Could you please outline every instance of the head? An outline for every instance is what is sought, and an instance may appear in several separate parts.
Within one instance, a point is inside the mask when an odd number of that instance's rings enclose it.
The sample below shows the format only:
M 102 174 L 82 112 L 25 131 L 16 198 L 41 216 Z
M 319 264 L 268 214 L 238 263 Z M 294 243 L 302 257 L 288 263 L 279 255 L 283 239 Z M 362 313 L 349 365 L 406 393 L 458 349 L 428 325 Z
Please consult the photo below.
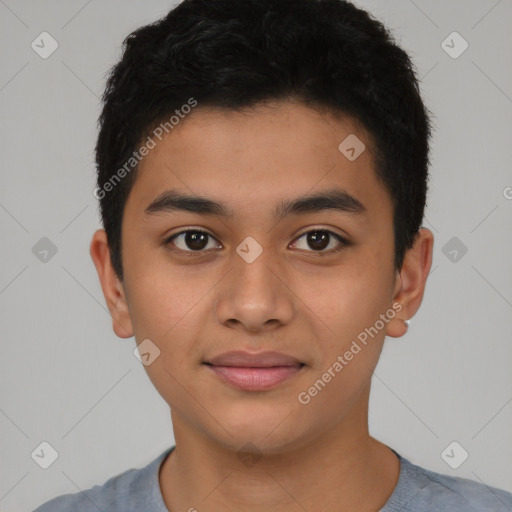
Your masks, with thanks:
M 421 227 L 427 192 L 430 126 L 411 61 L 380 22 L 348 2 L 337 0 L 185 0 L 162 19 L 127 36 L 122 57 L 111 71 L 104 94 L 96 156 L 101 215 L 104 229 L 94 234 L 91 251 L 118 336 L 150 341 L 161 353 L 145 370 L 180 422 L 233 448 L 258 439 L 262 450 L 279 451 L 286 445 L 299 445 L 352 415 L 358 418 L 367 405 L 371 374 L 377 363 L 385 336 L 403 336 L 403 320 L 412 317 L 420 306 L 431 261 L 433 240 L 431 232 Z M 259 392 L 240 391 L 218 380 L 205 363 L 222 352 L 239 349 L 250 351 L 274 350 L 295 356 L 303 366 L 298 375 L 274 388 Z M 302 423 L 292 421 L 270 434 L 287 409 L 302 416 Z M 306 392 L 327 370 L 331 377 L 323 388 Z M 333 364 L 349 350 L 353 355 L 341 369 Z M 216 411 L 214 420 L 205 410 Z

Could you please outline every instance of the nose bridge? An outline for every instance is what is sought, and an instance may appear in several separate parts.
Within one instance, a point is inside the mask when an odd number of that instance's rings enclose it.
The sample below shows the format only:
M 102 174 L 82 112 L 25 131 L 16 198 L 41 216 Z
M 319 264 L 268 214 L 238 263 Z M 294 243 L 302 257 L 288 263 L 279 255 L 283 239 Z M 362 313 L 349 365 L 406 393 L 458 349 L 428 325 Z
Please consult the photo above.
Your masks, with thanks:
M 223 323 L 236 321 L 250 330 L 257 330 L 264 327 L 266 323 L 288 323 L 294 310 L 286 287 L 277 275 L 278 262 L 273 257 L 272 249 L 262 247 L 254 237 L 246 237 L 236 248 L 231 257 L 231 270 L 226 277 L 221 288 L 217 303 L 217 314 L 219 322 Z

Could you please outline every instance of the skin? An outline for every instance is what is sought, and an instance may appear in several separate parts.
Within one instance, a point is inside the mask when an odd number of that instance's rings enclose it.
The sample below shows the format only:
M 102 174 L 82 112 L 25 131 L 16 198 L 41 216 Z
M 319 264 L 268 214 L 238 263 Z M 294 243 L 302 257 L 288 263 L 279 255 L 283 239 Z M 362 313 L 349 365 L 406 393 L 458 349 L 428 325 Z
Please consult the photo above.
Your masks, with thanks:
M 420 306 L 432 260 L 433 234 L 422 227 L 399 272 L 393 268 L 394 247 L 391 198 L 374 172 L 370 138 L 353 120 L 337 118 L 288 100 L 258 106 L 247 113 L 198 108 L 184 120 L 144 158 L 125 207 L 122 229 L 124 283 L 119 280 L 111 265 L 105 231 L 99 230 L 93 235 L 90 250 L 113 321 L 113 330 L 120 338 L 150 339 L 162 353 L 145 369 L 159 393 L 170 406 L 176 446 L 160 467 L 159 483 L 166 506 L 173 511 L 294 511 L 377 511 L 385 504 L 397 484 L 400 466 L 394 452 L 368 434 L 368 410 L 371 376 L 380 356 L 385 336 L 402 337 L 408 328 L 403 321 L 412 317 Z M 201 362 L 221 353 L 239 349 L 251 351 L 277 350 L 305 362 L 304 368 L 292 379 L 264 392 L 241 391 L 223 382 Z M 278 202 L 334 187 L 343 189 L 361 201 L 368 211 L 362 216 L 331 210 L 289 216 L 276 223 L 271 214 Z M 235 213 L 231 219 L 180 211 L 144 215 L 145 208 L 165 189 L 200 195 L 225 203 Z M 394 303 L 402 308 L 306 406 L 298 402 L 298 394 L 309 389 L 365 329 L 373 325 Z M 316 251 L 304 234 L 316 230 L 330 230 L 351 242 L 337 253 L 329 252 L 340 244 L 332 237 L 327 248 Z M 194 227 L 212 235 L 199 258 L 182 236 L 166 244 L 168 237 Z M 367 148 L 355 161 L 349 161 L 337 148 L 349 134 L 356 134 Z M 264 250 L 250 265 L 236 253 L 237 246 L 250 235 Z M 255 446 L 245 451 L 257 455 L 253 463 L 244 464 L 237 455 L 247 442 Z

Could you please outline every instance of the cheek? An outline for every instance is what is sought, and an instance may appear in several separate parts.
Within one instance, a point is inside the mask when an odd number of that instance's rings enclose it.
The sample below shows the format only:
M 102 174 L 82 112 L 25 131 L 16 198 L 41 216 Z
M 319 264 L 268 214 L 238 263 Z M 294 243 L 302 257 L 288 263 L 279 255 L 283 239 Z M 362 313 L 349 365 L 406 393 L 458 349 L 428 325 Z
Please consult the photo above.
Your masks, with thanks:
M 150 272 L 141 267 L 133 267 L 132 280 L 130 287 L 130 311 L 135 337 L 138 343 L 146 339 L 151 340 L 159 349 L 159 355 L 151 364 L 144 367 L 151 381 L 160 394 L 167 402 L 180 407 L 183 401 L 190 398 L 184 388 L 194 396 L 198 394 L 193 376 L 201 359 L 200 346 L 197 342 L 201 337 L 201 327 L 204 322 L 198 322 L 198 318 L 205 320 L 211 312 L 211 305 L 208 301 L 208 292 L 215 283 L 215 279 L 204 275 L 191 276 L 173 268 L 168 264 L 165 269 L 152 264 Z
M 297 275 L 294 285 L 294 289 L 305 304 L 306 314 L 316 322 L 315 330 L 323 340 L 319 348 L 325 354 L 340 350 L 352 341 L 366 328 L 372 326 L 389 307 L 388 295 L 391 282 L 389 276 L 370 259 L 365 263 L 361 257 L 358 264 L 340 265 L 336 267 L 315 275 Z
M 190 317 L 195 317 L 197 307 L 213 284 L 213 280 L 204 275 L 197 274 L 193 276 L 169 264 L 165 265 L 154 260 L 150 265 L 135 264 L 126 275 L 132 276 L 129 284 L 130 296 L 129 304 L 130 308 L 130 315 L 134 329 L 136 339 L 153 338 L 163 342 L 174 335 L 175 330 Z
M 385 299 L 387 291 L 387 280 L 378 273 L 373 273 L 363 267 L 360 271 L 341 272 L 336 278 L 331 279 L 325 292 L 310 296 L 308 305 L 321 321 L 317 321 L 317 328 L 322 330 L 315 348 L 317 355 L 317 362 L 311 375 L 300 389 L 302 402 L 297 394 L 297 400 L 308 414 L 322 416 L 327 424 L 339 421 L 357 400 L 370 383 L 372 374 L 379 359 L 385 335 L 385 329 L 372 330 L 380 317 L 389 307 Z

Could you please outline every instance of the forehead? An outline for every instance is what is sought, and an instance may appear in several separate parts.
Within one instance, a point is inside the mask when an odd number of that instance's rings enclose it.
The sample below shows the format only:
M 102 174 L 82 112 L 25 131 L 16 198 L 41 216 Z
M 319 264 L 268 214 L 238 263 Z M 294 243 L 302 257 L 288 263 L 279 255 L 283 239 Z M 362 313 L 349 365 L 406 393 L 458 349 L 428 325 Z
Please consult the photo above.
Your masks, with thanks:
M 388 193 L 375 174 L 371 139 L 358 123 L 347 117 L 336 117 L 329 112 L 322 113 L 299 103 L 289 102 L 276 102 L 239 112 L 222 109 L 202 109 L 198 107 L 161 140 L 155 139 L 156 145 L 141 161 L 133 188 L 128 199 L 126 210 L 143 213 L 150 203 L 167 190 L 178 190 L 185 195 L 197 195 L 213 199 L 226 205 L 235 216 L 275 215 L 276 208 L 283 200 L 313 194 L 317 191 L 336 188 L 344 190 L 364 204 L 370 215 L 382 215 L 386 209 L 391 210 L 391 201 Z

